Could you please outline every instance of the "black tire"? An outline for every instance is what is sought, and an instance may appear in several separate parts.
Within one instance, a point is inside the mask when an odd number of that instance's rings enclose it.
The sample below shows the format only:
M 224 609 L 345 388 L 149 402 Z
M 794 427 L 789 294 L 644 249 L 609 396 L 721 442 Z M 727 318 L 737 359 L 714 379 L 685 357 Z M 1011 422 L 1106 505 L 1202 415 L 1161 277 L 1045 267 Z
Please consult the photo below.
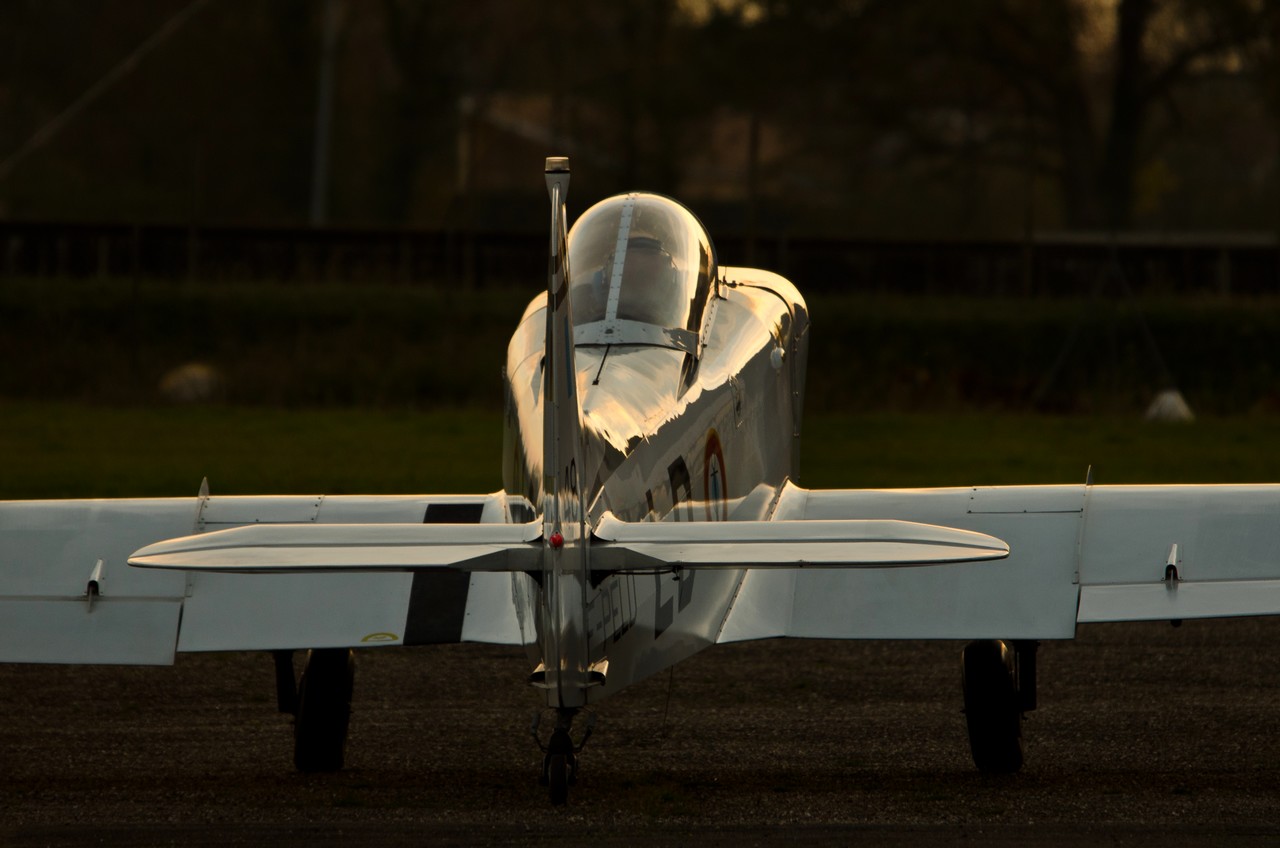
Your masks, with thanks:
M 548 780 L 550 800 L 552 805 L 558 806 L 567 804 L 569 781 L 569 767 L 566 755 L 562 754 L 554 754 L 549 758 L 548 773 Z
M 990 774 L 1010 774 L 1018 772 L 1024 763 L 1021 730 L 1022 716 L 1014 666 L 1014 653 L 1011 647 L 998 640 L 973 641 L 962 651 L 964 704 L 971 750 L 974 762 L 979 771 Z
M 301 772 L 329 772 L 341 770 L 344 763 L 345 746 L 349 725 L 354 675 L 354 652 L 345 649 L 317 649 L 309 651 L 299 686 L 295 722 L 295 766 Z

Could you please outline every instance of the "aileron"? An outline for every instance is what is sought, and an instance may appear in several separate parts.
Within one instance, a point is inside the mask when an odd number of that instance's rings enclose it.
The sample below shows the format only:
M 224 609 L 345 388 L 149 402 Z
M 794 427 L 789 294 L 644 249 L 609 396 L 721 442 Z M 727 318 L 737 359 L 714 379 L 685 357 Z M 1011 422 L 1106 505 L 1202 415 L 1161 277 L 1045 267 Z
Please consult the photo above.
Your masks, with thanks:
M 1081 623 L 1152 620 L 1171 620 L 1280 614 L 1280 578 L 1265 580 L 1233 580 L 1186 582 L 1172 585 L 1162 581 L 1134 584 L 1106 584 L 1081 586 L 1077 621 Z

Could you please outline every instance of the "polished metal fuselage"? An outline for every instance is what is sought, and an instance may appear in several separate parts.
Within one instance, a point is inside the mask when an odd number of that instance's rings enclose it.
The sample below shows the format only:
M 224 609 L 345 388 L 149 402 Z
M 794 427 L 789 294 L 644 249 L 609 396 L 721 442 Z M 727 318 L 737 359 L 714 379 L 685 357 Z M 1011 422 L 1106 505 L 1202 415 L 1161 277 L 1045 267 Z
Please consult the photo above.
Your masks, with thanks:
M 783 483 L 796 478 L 809 318 L 802 297 L 788 281 L 767 271 L 727 268 L 711 296 L 697 356 L 669 348 L 638 345 L 578 345 L 575 350 L 577 385 L 582 411 L 584 501 L 588 528 L 607 511 L 626 521 L 684 521 L 759 520 L 768 518 Z M 550 707 L 577 707 L 605 697 L 714 643 L 745 573 L 738 569 L 592 576 L 588 541 L 586 569 L 547 570 L 542 576 L 515 574 L 513 588 L 523 636 L 532 660 L 557 679 L 546 687 Z M 506 404 L 503 476 L 507 494 L 523 496 L 541 513 L 544 499 L 543 404 L 546 295 L 533 299 L 510 343 L 506 368 Z

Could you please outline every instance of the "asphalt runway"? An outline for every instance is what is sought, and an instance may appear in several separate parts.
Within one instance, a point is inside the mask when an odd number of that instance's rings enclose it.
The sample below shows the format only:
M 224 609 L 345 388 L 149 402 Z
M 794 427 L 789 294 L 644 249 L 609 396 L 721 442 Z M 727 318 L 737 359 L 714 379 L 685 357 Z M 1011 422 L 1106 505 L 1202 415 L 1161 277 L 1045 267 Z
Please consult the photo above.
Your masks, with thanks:
M 292 771 L 291 717 L 276 713 L 271 658 L 261 654 L 183 655 L 173 668 L 0 666 L 3 704 L 0 843 L 7 845 L 477 845 L 822 845 L 1280 845 L 1280 656 L 1280 618 L 1226 621 L 1087 626 L 1074 642 L 1045 643 L 1040 655 L 1040 708 L 1025 721 L 1027 764 L 1016 777 L 986 778 L 972 769 L 960 706 L 959 643 L 770 641 L 717 647 L 598 706 L 599 721 L 567 808 L 551 809 L 535 777 L 541 758 L 527 732 L 538 698 L 525 687 L 526 663 L 519 649 L 472 645 L 373 650 L 360 654 L 346 771 L 304 776 Z

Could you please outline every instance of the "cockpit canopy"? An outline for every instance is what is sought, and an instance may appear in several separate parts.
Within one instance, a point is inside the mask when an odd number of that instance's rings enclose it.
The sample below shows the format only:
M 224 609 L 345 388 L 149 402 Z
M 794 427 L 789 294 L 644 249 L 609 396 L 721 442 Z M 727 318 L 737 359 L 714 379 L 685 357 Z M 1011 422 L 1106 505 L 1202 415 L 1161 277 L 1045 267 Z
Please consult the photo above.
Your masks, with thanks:
M 668 198 L 648 193 L 633 193 L 609 198 L 591 207 L 579 218 L 568 235 L 568 254 L 576 344 L 651 344 L 696 353 L 705 306 L 716 271 L 714 251 L 709 238 L 698 219 L 680 204 Z

